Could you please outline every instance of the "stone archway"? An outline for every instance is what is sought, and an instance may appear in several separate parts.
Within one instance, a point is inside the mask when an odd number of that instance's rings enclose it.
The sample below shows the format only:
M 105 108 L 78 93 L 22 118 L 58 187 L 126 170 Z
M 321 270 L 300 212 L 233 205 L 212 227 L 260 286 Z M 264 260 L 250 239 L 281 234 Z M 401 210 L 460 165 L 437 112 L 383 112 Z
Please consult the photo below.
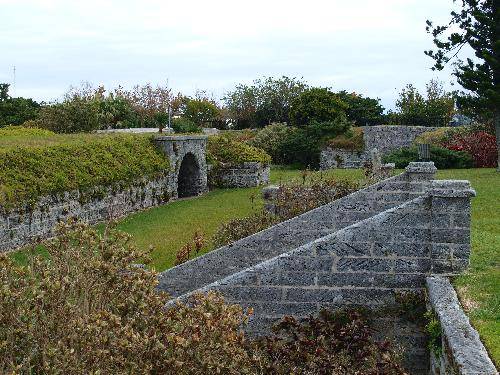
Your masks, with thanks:
M 178 174 L 177 183 L 177 189 L 178 197 L 181 198 L 199 195 L 204 192 L 204 185 L 202 175 L 198 161 L 193 153 L 188 153 L 183 157 Z

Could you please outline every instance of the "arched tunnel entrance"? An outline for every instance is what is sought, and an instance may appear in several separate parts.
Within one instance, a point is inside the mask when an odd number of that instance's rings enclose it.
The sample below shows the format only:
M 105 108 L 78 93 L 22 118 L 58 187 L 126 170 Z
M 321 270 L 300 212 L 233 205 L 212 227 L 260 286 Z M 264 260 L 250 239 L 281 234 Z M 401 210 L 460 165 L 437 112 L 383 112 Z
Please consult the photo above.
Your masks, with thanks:
M 199 165 L 193 153 L 187 153 L 182 160 L 178 175 L 177 183 L 178 189 L 177 187 L 178 197 L 180 198 L 194 196 L 198 195 L 204 192 L 203 180 Z

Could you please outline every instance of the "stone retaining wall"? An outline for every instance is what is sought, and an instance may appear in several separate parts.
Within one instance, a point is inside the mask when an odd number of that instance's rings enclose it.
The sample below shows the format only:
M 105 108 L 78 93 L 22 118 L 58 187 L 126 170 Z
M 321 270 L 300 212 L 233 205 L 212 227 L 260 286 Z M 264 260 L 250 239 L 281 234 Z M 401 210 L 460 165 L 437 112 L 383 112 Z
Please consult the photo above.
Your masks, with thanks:
M 384 125 L 380 126 L 368 126 L 362 127 L 363 131 L 363 137 L 365 146 L 363 150 L 354 151 L 339 149 L 328 147 L 321 152 L 320 159 L 320 169 L 343 168 L 362 168 L 364 163 L 371 160 L 370 152 L 376 149 L 382 156 L 400 148 L 411 146 L 416 138 L 420 135 L 426 132 L 435 130 L 440 128 L 434 127 L 410 126 Z
M 74 218 L 93 224 L 102 221 L 123 216 L 129 213 L 164 203 L 179 196 L 189 196 L 201 194 L 207 190 L 207 176 L 205 156 L 207 136 L 159 136 L 154 140 L 170 160 L 171 170 L 164 171 L 162 175 L 151 179 L 140 179 L 126 188 L 115 187 L 96 187 L 89 192 L 72 191 L 50 196 L 43 197 L 32 207 L 25 207 L 7 212 L 0 207 L 0 252 L 14 249 L 52 236 L 56 226 L 59 222 Z
M 441 347 L 440 353 L 430 353 L 431 357 L 431 369 L 430 374 L 435 375 L 455 374 L 458 375 L 494 375 L 498 373 L 482 343 L 477 332 L 470 324 L 469 320 L 463 311 L 461 307 L 455 291 L 448 279 L 443 277 L 428 277 L 426 281 L 427 285 L 430 307 L 435 314 L 441 326 Z
M 209 172 L 209 177 L 210 185 L 212 186 L 224 188 L 235 188 L 254 187 L 264 185 L 269 182 L 270 169 L 269 165 L 264 165 L 258 162 L 246 162 L 241 164 L 232 166 L 223 166 L 215 168 L 211 168 Z
M 93 224 L 102 221 L 123 216 L 129 213 L 167 202 L 177 196 L 177 187 L 174 174 L 168 172 L 162 177 L 148 181 L 144 179 L 138 181 L 130 187 L 124 190 L 115 191 L 111 188 L 101 189 L 94 189 L 94 193 L 90 192 L 83 194 L 78 191 L 68 192 L 54 196 L 48 196 L 41 199 L 35 206 L 21 210 L 16 210 L 6 213 L 0 213 L 0 251 L 11 250 L 53 236 L 57 223 L 74 218 Z
M 291 250 L 388 209 L 396 206 L 414 197 L 421 196 L 433 177 L 436 170 L 432 163 L 411 163 L 404 173 L 385 180 L 330 203 L 310 211 L 255 234 L 213 251 L 163 272 L 159 276 L 159 288 L 176 297 L 202 287 L 215 281 Z

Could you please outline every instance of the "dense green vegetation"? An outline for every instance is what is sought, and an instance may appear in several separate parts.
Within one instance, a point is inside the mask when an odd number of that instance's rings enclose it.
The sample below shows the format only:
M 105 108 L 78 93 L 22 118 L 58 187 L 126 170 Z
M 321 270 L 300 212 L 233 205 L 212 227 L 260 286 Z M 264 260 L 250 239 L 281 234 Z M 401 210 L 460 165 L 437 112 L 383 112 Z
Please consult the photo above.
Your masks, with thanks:
M 159 176 L 169 170 L 169 160 L 152 144 L 150 136 L 124 135 L 107 135 L 89 134 L 65 136 L 52 134 L 37 129 L 28 130 L 13 127 L 5 129 L 0 140 L 0 205 L 4 209 L 10 209 L 28 204 L 33 204 L 42 196 L 78 189 L 83 193 L 100 194 L 93 188 L 97 186 L 104 187 L 118 185 L 122 187 L 135 181 L 141 177 Z M 31 139 L 32 144 L 25 139 Z
M 430 146 L 430 158 L 435 164 L 438 169 L 463 168 L 471 168 L 473 165 L 473 159 L 468 153 L 461 151 L 450 150 L 446 148 L 437 146 Z M 398 149 L 383 157 L 383 161 L 386 163 L 395 163 L 396 168 L 402 169 L 411 162 L 420 161 L 417 146 L 413 146 L 411 147 Z
M 207 153 L 207 162 L 216 167 L 223 164 L 240 164 L 244 162 L 259 162 L 266 165 L 271 164 L 271 157 L 263 150 L 224 136 L 213 136 L 208 138 Z

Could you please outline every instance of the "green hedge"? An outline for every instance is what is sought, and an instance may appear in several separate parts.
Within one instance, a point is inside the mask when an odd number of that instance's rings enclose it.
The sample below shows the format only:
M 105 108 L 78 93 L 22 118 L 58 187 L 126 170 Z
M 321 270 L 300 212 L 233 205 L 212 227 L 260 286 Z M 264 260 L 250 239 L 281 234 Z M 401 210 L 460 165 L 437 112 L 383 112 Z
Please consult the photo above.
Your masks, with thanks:
M 473 162 L 472 158 L 468 153 L 461 151 L 455 151 L 436 146 L 431 146 L 430 151 L 430 158 L 438 169 L 473 168 Z M 386 163 L 395 163 L 396 168 L 401 169 L 405 168 L 410 162 L 419 161 L 419 159 L 417 147 L 414 146 L 409 148 L 402 148 L 391 153 L 383 157 L 383 161 Z
M 0 208 L 6 210 L 36 203 L 40 197 L 78 189 L 83 193 L 89 192 L 96 186 L 104 187 L 115 186 L 123 188 L 142 177 L 148 177 L 159 176 L 169 169 L 169 160 L 151 143 L 151 136 L 121 135 L 83 135 L 79 137 L 69 136 L 66 142 L 64 137 L 58 136 L 58 143 L 45 146 L 24 146 L 0 149 Z
M 246 162 L 259 162 L 265 165 L 271 164 L 271 157 L 263 150 L 235 140 L 222 136 L 213 136 L 208 138 L 207 153 L 207 162 L 215 167 L 224 164 L 230 164 L 234 165 Z

